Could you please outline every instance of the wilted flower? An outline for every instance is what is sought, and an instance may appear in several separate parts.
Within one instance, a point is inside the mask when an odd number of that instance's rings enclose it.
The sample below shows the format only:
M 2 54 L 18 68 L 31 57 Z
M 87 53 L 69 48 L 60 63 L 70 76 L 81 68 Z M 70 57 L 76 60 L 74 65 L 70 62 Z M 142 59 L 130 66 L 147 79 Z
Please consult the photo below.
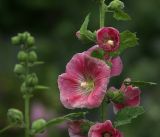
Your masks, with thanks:
M 124 108 L 125 107 L 134 107 L 139 106 L 140 102 L 140 98 L 141 90 L 137 87 L 135 87 L 131 85 L 127 86 L 123 84 L 122 84 L 121 88 L 118 90 L 123 93 L 124 97 L 124 99 L 123 103 L 114 103 L 113 101 L 114 109 L 115 113 L 120 110 Z M 114 92 L 114 90 L 112 87 L 112 91 Z
M 107 86 L 109 81 L 110 73 L 110 68 L 105 62 L 95 58 L 91 57 L 88 55 L 84 53 L 78 53 L 73 56 L 73 57 L 69 62 L 66 67 L 66 73 L 61 74 L 58 79 L 58 84 L 60 91 L 60 99 L 62 103 L 65 107 L 70 109 L 79 108 L 94 108 L 100 106 L 106 92 Z
M 120 44 L 120 38 L 119 31 L 116 29 L 112 27 L 102 27 L 104 28 L 100 28 L 97 32 L 97 43 L 99 46 L 99 47 L 103 49 L 107 52 L 111 52 L 115 51 L 119 48 Z
M 83 120 L 78 120 L 74 121 L 68 122 L 68 128 L 69 136 L 72 137 L 87 137 L 87 135 L 82 131 L 82 127 L 85 121 Z
M 112 126 L 112 122 L 109 120 L 108 120 L 103 123 L 96 123 L 95 125 L 91 126 L 90 131 L 89 129 L 88 137 L 123 137 L 122 133 L 117 129 Z
M 121 59 L 120 56 L 119 56 L 112 58 L 111 58 L 107 56 L 107 59 L 105 55 L 104 54 L 104 60 L 111 63 L 112 64 L 111 67 L 111 72 L 110 77 L 117 76 L 121 74 L 123 68 L 123 64 Z M 93 51 L 99 50 L 100 49 L 98 45 L 96 45 L 92 47 L 86 51 L 84 53 L 88 55 L 91 55 Z

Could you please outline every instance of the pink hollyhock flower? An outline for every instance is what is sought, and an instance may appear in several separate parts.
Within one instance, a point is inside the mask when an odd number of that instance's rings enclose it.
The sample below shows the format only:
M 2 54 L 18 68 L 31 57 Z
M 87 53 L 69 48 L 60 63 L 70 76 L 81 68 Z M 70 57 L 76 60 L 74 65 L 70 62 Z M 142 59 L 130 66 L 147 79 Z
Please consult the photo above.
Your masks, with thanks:
M 115 113 L 120 110 L 126 107 L 134 107 L 139 106 L 140 102 L 140 98 L 141 90 L 137 87 L 135 87 L 131 85 L 127 86 L 123 84 L 122 85 L 120 89 L 121 93 L 122 92 L 124 96 L 124 102 L 122 103 L 114 103 L 113 101 L 114 111 Z M 115 88 L 114 91 L 113 88 L 112 87 L 113 92 L 114 92 Z
M 95 125 L 91 126 L 90 131 L 89 129 L 88 137 L 123 137 L 122 133 L 117 129 L 113 127 L 112 122 L 109 120 L 108 120 L 103 123 L 96 123 Z
M 69 62 L 66 67 L 66 73 L 61 74 L 58 79 L 58 84 L 60 91 L 60 99 L 62 103 L 65 107 L 70 109 L 77 108 L 94 108 L 100 106 L 101 103 L 105 95 L 110 76 L 110 68 L 104 61 L 91 57 L 84 53 L 77 53 L 79 54 L 75 54 Z
M 81 128 L 81 127 L 84 123 L 84 120 L 78 120 L 76 121 L 68 122 L 68 128 L 69 136 L 72 137 L 87 137 L 87 135 L 84 135 L 85 133 L 84 134 Z
M 97 32 L 97 37 L 96 35 L 97 39 L 97 43 L 99 46 L 99 47 L 103 49 L 107 52 L 111 52 L 115 51 L 119 48 L 120 44 L 120 35 L 118 30 L 112 27 L 102 27 L 104 28 L 100 28 Z
M 109 58 L 107 55 L 107 59 L 104 55 L 104 60 L 107 61 L 111 62 L 112 64 L 110 77 L 117 76 L 121 74 L 123 68 L 123 64 L 121 59 L 120 56 L 118 56 L 113 58 Z M 96 45 L 92 47 L 91 48 L 84 52 L 85 53 L 88 55 L 91 55 L 92 52 L 97 50 L 100 49 L 98 45 Z

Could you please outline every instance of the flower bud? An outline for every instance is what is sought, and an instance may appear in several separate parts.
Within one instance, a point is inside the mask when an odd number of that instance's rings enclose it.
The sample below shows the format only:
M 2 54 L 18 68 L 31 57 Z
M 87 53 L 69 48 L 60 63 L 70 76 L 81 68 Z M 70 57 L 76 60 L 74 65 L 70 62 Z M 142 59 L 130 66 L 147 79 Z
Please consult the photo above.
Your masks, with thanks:
M 30 51 L 28 55 L 28 58 L 29 62 L 33 62 L 37 61 L 37 57 L 38 59 L 36 52 L 34 51 Z
M 23 115 L 21 111 L 17 109 L 11 108 L 10 108 L 7 113 L 8 120 L 10 123 L 11 124 L 22 125 L 23 121 Z
M 35 41 L 34 37 L 30 36 L 31 37 L 28 37 L 26 42 L 27 42 L 28 47 L 32 47 L 35 43 Z
M 30 74 L 29 74 L 26 79 L 26 85 L 30 87 L 32 87 L 38 84 L 38 78 L 36 74 L 34 73 Z
M 108 9 L 113 10 L 123 9 L 124 7 L 124 3 L 122 1 L 118 0 L 114 0 L 109 4 Z
M 27 60 L 28 54 L 24 51 L 19 51 L 17 57 L 20 62 L 25 62 Z
M 122 92 L 118 90 L 115 89 L 115 91 L 108 91 L 107 96 L 109 100 L 115 103 L 123 103 L 124 99 L 124 96 Z
M 34 133 L 36 133 L 40 130 L 44 128 L 47 122 L 43 119 L 37 119 L 39 120 L 35 120 L 32 124 L 31 132 Z M 42 130 L 42 132 L 43 132 L 43 131 Z
M 22 93 L 26 93 L 27 91 L 27 87 L 25 82 L 23 82 L 20 88 L 20 90 Z
M 14 73 L 18 74 L 16 75 L 21 75 L 25 73 L 25 67 L 24 66 L 20 64 L 16 64 L 14 68 Z
M 20 38 L 19 36 L 15 36 L 11 38 L 11 42 L 13 45 L 17 45 L 20 44 L 21 39 Z

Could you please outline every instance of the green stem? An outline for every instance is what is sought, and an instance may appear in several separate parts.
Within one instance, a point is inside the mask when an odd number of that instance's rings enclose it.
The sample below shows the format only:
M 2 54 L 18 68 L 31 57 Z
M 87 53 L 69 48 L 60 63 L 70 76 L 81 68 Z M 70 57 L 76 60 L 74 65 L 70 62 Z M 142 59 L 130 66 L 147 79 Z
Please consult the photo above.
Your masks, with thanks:
M 13 127 L 13 125 L 9 125 L 0 130 L 0 134 Z
M 61 123 L 65 121 L 71 121 L 71 120 L 76 118 L 83 117 L 88 113 L 86 112 L 80 112 L 76 113 L 71 113 L 64 116 L 49 120 L 45 125 L 46 126 L 44 126 L 40 128 L 36 131 L 34 131 L 32 132 L 31 130 L 31 135 L 34 135 L 43 131 L 48 127 L 54 125 Z
M 104 4 L 105 0 L 100 0 L 100 4 L 99 8 L 100 12 L 100 28 L 104 27 L 105 21 L 105 2 Z
M 30 115 L 29 110 L 30 100 L 30 96 L 29 95 L 25 95 L 25 137 L 29 137 L 30 135 Z

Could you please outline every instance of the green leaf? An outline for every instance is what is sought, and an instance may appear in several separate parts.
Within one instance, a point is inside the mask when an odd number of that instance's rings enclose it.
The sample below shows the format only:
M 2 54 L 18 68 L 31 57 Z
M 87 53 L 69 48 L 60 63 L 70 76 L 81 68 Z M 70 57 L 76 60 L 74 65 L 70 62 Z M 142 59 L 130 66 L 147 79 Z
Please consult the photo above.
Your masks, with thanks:
M 141 115 L 145 112 L 143 107 L 141 106 L 137 107 L 127 107 L 121 110 L 116 114 L 116 118 L 114 123 L 115 127 L 116 127 L 127 124 L 131 123 L 132 119 L 136 118 L 140 115 Z
M 153 82 L 137 81 L 133 81 L 129 82 L 125 81 L 127 82 L 124 81 L 124 84 L 129 85 L 138 86 L 136 87 L 143 86 L 154 86 L 158 84 Z
M 120 46 L 119 50 L 115 52 L 111 52 L 110 55 L 113 56 L 117 56 L 121 54 L 122 52 L 128 48 L 131 48 L 137 45 L 138 45 L 138 39 L 136 35 L 136 33 L 133 33 L 127 30 L 121 33 L 120 34 L 120 39 L 121 43 L 120 41 Z
M 87 30 L 90 16 L 90 14 L 88 14 L 85 18 L 85 19 L 82 25 L 81 24 L 80 32 L 85 32 Z
M 116 10 L 115 9 L 113 16 L 116 20 L 120 20 L 124 21 L 131 20 L 131 17 L 126 13 L 122 10 L 120 9 Z
M 88 31 L 88 26 L 89 22 L 90 14 L 88 14 L 85 19 L 82 25 L 81 26 L 80 31 L 79 29 L 80 35 L 80 39 L 84 41 L 91 41 L 95 42 L 96 40 L 96 34 L 92 32 L 89 30 Z

